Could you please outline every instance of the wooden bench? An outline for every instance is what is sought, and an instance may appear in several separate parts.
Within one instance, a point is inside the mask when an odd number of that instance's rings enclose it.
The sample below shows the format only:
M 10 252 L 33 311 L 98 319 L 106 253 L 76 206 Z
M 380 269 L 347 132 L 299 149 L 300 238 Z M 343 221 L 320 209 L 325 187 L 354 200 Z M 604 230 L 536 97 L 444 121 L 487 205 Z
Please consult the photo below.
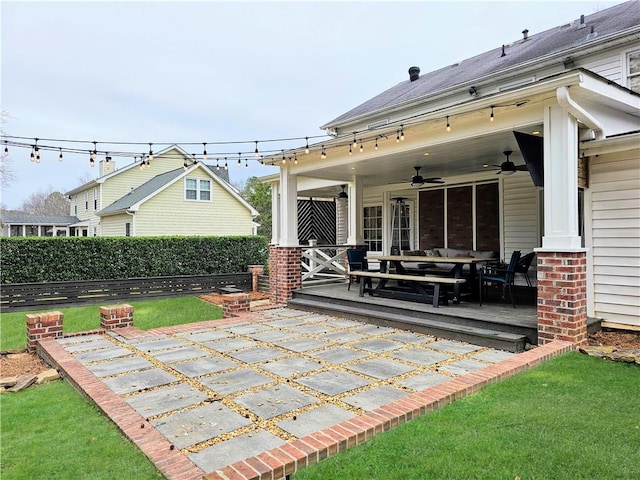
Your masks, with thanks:
M 444 305 L 448 305 L 447 291 L 441 291 L 441 286 L 451 286 L 455 287 L 466 282 L 465 279 L 460 278 L 398 274 L 376 272 L 360 271 L 353 271 L 348 274 L 360 278 L 360 287 L 359 296 L 363 297 L 366 290 L 372 296 L 376 295 L 385 297 L 417 301 L 425 303 L 431 302 L 436 309 L 439 306 L 441 298 Z M 410 290 L 399 288 L 390 288 L 386 283 L 391 280 L 398 281 L 408 286 Z M 380 280 L 377 286 L 373 289 L 371 279 L 376 278 Z M 424 285 L 433 286 L 433 293 L 431 294 L 425 290 Z M 454 296 L 454 302 L 459 304 L 459 297 Z

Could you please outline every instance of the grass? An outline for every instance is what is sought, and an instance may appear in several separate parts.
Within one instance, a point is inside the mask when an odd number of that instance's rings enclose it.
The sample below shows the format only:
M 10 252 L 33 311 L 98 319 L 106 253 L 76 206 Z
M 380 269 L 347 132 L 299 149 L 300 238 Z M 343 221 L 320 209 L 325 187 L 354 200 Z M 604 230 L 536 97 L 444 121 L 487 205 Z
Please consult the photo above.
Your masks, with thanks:
M 324 479 L 515 479 L 617 479 L 638 479 L 640 456 L 640 367 L 632 365 L 609 362 L 572 352 L 539 367 L 486 388 L 480 392 L 374 438 L 370 441 L 301 471 L 294 476 L 295 480 Z
M 221 308 L 193 296 L 185 296 L 135 302 L 127 302 L 134 307 L 134 326 L 143 330 L 164 326 L 169 326 L 222 318 L 222 312 Z M 0 350 L 26 348 L 26 337 L 25 314 L 42 312 L 42 310 L 5 313 L 0 314 Z M 60 310 L 64 315 L 63 328 L 65 333 L 85 331 L 99 328 L 100 323 L 99 306 L 84 306 L 57 309 L 53 308 L 45 311 Z
M 0 398 L 2 413 L 0 422 L 2 434 L 0 449 L 2 461 L 0 476 L 3 480 L 60 479 L 108 480 L 117 479 L 155 480 L 164 478 L 151 462 L 105 417 L 66 382 L 57 381 L 24 390 L 15 394 L 4 393 Z

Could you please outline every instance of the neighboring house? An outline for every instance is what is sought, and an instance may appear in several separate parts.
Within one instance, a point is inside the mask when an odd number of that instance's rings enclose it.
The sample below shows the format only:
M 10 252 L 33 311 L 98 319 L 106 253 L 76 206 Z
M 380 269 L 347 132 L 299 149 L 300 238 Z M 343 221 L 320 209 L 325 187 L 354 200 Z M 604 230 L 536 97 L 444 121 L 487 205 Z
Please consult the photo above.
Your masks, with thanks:
M 2 212 L 0 215 L 0 223 L 1 225 L 0 236 L 9 236 L 13 237 L 20 236 L 72 236 L 76 235 L 75 226 L 80 220 L 74 216 L 52 215 L 38 215 L 19 213 Z
M 116 171 L 113 160 L 100 162 L 100 177 L 68 192 L 71 203 L 71 214 L 77 216 L 80 221 L 78 226 L 85 235 L 94 236 L 151 236 L 174 235 L 253 235 L 256 228 L 252 218 L 258 213 L 240 195 L 237 190 L 203 163 L 197 162 L 179 147 L 173 146 L 159 153 L 142 169 L 140 163 L 133 163 Z
M 295 164 L 280 164 L 280 175 L 263 178 L 273 185 L 273 218 L 272 259 L 294 263 L 300 250 L 295 204 L 298 197 L 335 197 L 342 183 L 348 185 L 348 245 L 367 243 L 372 253 L 390 253 L 394 238 L 403 238 L 402 250 L 447 247 L 498 251 L 501 259 L 509 259 L 513 250 L 537 251 L 539 331 L 542 343 L 554 337 L 582 342 L 586 337 L 586 315 L 602 318 L 605 326 L 640 329 L 640 2 L 631 1 L 583 17 L 578 10 L 574 21 L 532 36 L 525 30 L 517 41 L 423 75 L 415 66 L 409 70 L 410 77 L 322 126 L 336 138 L 315 146 Z M 296 278 L 279 277 L 272 269 L 272 296 L 284 302 L 300 284 Z M 277 156 L 266 163 L 279 164 Z M 402 208 L 394 208 L 402 197 Z

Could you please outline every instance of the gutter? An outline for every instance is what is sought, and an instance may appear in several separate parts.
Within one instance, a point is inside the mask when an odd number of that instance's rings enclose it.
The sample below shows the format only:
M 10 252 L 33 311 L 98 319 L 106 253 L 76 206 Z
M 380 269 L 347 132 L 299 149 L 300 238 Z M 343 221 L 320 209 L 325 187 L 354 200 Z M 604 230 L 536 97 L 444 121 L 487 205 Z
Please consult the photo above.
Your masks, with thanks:
M 604 127 L 601 122 L 600 122 L 582 107 L 573 100 L 569 94 L 568 88 L 564 86 L 556 88 L 556 96 L 560 106 L 567 109 L 574 117 L 596 132 L 596 141 L 605 138 Z

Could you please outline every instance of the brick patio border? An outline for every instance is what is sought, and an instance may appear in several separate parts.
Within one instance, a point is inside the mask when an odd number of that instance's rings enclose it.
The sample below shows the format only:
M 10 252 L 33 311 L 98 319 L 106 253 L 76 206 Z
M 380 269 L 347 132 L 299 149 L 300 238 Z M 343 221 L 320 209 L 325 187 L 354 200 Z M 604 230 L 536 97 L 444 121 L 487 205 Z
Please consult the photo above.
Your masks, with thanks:
M 52 338 L 39 342 L 38 354 L 51 365 L 59 369 L 61 375 L 65 378 L 81 393 L 93 401 L 143 452 L 169 480 L 279 480 L 299 470 L 368 440 L 377 435 L 478 391 L 485 386 L 537 366 L 554 357 L 574 350 L 575 346 L 569 342 L 553 341 L 477 371 L 458 377 L 439 385 L 410 395 L 352 419 L 314 433 L 247 459 L 232 464 L 222 469 L 206 474 L 177 449 L 173 449 L 169 441 L 122 399 L 111 390 Z M 133 338 L 161 334 L 172 334 L 250 321 L 255 316 L 250 313 L 231 319 L 215 320 L 143 331 L 130 327 L 118 329 L 118 334 L 126 338 Z

